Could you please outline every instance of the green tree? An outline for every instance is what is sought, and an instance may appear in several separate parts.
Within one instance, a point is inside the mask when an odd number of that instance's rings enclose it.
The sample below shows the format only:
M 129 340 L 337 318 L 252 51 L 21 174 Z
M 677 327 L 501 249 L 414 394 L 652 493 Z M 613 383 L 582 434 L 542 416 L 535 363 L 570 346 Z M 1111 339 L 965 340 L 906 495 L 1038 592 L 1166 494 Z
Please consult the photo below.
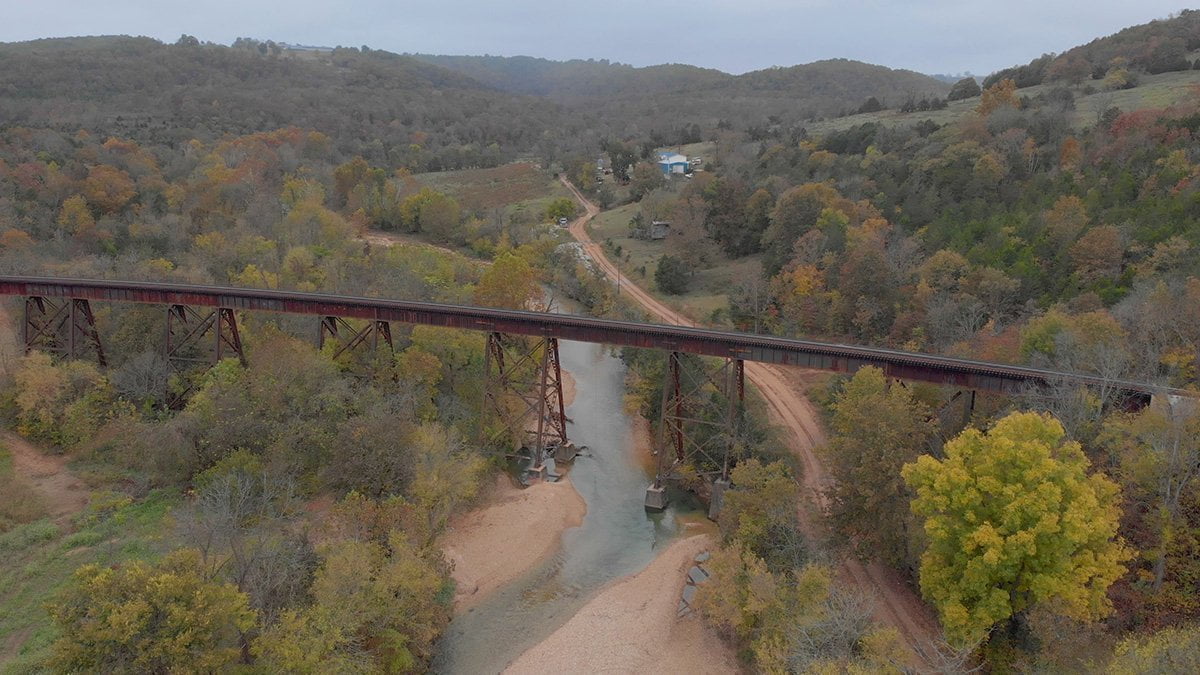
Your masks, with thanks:
M 637 161 L 637 153 L 636 149 L 622 142 L 609 142 L 606 146 L 606 151 L 609 155 L 611 168 L 615 179 L 622 182 L 630 180 L 630 169 Z
M 534 270 L 524 258 L 510 251 L 500 253 L 491 266 L 484 272 L 475 288 L 474 298 L 476 303 L 484 306 L 526 309 L 539 294 L 539 288 Z
M 829 513 L 836 530 L 851 543 L 858 555 L 866 557 L 878 556 L 889 564 L 899 565 L 907 561 L 910 520 L 907 507 L 912 495 L 901 476 L 902 466 L 922 454 L 935 430 L 928 408 L 914 398 L 910 390 L 901 386 L 889 386 L 883 371 L 875 367 L 865 367 L 858 371 L 836 398 L 832 423 L 834 435 L 823 454 L 828 469 L 834 480 L 828 492 L 830 498 Z
M 1000 420 L 989 433 L 970 428 L 946 444 L 943 461 L 927 455 L 905 466 L 901 475 L 916 495 L 911 509 L 924 518 L 929 544 L 921 559 L 920 584 L 924 595 L 936 605 L 948 638 L 955 644 L 969 644 L 986 634 L 994 624 L 1021 614 L 1037 603 L 1052 603 L 1059 612 L 1078 619 L 1099 619 L 1112 609 L 1106 594 L 1110 584 L 1122 575 L 1131 553 L 1116 535 L 1120 515 L 1118 487 L 1101 474 L 1087 475 L 1089 463 L 1078 442 L 1066 441 L 1062 425 L 1049 416 L 1032 413 L 1014 413 Z
M 690 272 L 686 263 L 680 259 L 670 255 L 663 255 L 659 261 L 654 274 L 654 279 L 660 291 L 673 295 L 679 295 L 687 292 L 690 279 Z
M 450 197 L 441 193 L 436 193 L 420 205 L 418 213 L 419 229 L 439 240 L 447 242 L 458 242 L 462 236 L 462 230 L 461 226 L 462 216 L 461 209 L 457 201 Z
M 154 565 L 136 561 L 120 567 L 85 566 L 76 571 L 71 584 L 48 610 L 63 635 L 55 642 L 51 666 L 62 672 L 217 672 L 239 662 L 243 637 L 255 624 L 255 612 L 249 608 L 247 596 L 228 583 L 217 583 L 204 578 L 199 552 L 181 548 Z
M 631 176 L 630 193 L 634 201 L 639 201 L 649 193 L 663 185 L 665 180 L 661 170 L 655 165 L 648 162 L 639 162 L 633 168 Z
M 764 250 L 764 269 L 769 276 L 776 274 L 791 258 L 796 240 L 815 225 L 823 210 L 839 197 L 837 191 L 829 185 L 817 183 L 809 183 L 790 189 L 781 195 L 770 215 L 770 224 L 763 233 L 761 242 Z
M 546 218 L 552 222 L 556 222 L 561 218 L 573 218 L 576 213 L 577 206 L 575 202 L 568 198 L 559 198 L 550 202 L 546 209 Z
M 967 77 L 960 80 L 953 85 L 947 96 L 947 101 L 952 101 L 979 96 L 982 90 L 974 77 Z
M 798 532 L 799 487 L 785 464 L 777 461 L 765 465 L 753 458 L 739 463 L 731 472 L 731 483 L 735 487 L 726 493 L 718 522 L 725 542 L 745 548 L 764 560 L 773 571 L 787 571 L 801 563 L 804 557 L 803 545 Z

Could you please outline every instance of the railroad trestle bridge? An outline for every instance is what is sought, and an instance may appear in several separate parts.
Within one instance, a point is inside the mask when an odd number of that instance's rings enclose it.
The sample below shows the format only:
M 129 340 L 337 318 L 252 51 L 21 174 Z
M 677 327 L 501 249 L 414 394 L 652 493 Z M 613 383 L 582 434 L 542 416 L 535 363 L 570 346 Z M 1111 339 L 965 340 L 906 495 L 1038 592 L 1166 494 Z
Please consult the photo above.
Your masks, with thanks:
M 483 405 L 497 410 L 515 435 L 529 434 L 534 472 L 542 472 L 547 452 L 570 452 L 558 355 L 559 339 L 666 351 L 667 362 L 660 412 L 657 474 L 647 491 L 646 506 L 657 510 L 666 506 L 665 483 L 677 477 L 677 468 L 688 462 L 700 468 L 700 475 L 713 480 L 713 506 L 718 507 L 736 447 L 744 408 L 744 363 L 750 361 L 851 374 L 864 366 L 880 367 L 888 378 L 952 386 L 973 396 L 976 390 L 1018 395 L 1030 386 L 1077 385 L 1103 387 L 1116 393 L 1129 408 L 1146 406 L 1154 394 L 1177 392 L 1135 382 L 1106 380 L 1095 376 L 884 349 L 689 327 L 540 312 L 314 293 L 147 282 L 12 276 L 0 276 L 0 295 L 23 297 L 22 338 L 25 351 L 42 350 L 70 359 L 92 354 L 102 366 L 107 360 L 91 305 L 92 301 L 153 304 L 165 307 L 163 355 L 170 368 L 180 372 L 232 356 L 247 362 L 238 330 L 237 312 L 266 312 L 318 316 L 317 344 L 336 339 L 335 356 L 364 346 L 392 348 L 391 322 L 487 332 Z M 505 347 L 507 336 L 526 336 L 514 358 Z M 688 363 L 688 354 L 720 359 L 717 365 Z M 520 403 L 515 407 L 501 404 L 505 396 Z M 347 319 L 366 320 L 359 328 Z

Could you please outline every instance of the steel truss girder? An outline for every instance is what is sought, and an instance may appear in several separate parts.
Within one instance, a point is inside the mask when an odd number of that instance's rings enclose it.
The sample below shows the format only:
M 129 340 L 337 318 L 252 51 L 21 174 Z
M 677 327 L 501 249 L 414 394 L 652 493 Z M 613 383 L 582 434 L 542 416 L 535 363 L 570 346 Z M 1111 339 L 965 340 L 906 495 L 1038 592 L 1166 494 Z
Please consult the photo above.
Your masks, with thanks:
M 680 352 L 671 351 L 668 355 L 668 366 L 665 373 L 661 404 L 658 446 L 658 464 L 654 487 L 661 488 L 664 482 L 678 477 L 675 468 L 691 460 L 704 459 L 712 466 L 721 468 L 699 471 L 701 475 L 727 480 L 742 429 L 744 413 L 745 372 L 743 359 L 726 358 L 713 368 L 701 362 L 699 369 L 687 367 Z
M 548 337 L 532 340 L 507 338 L 499 332 L 489 332 L 485 350 L 483 400 L 482 412 L 493 411 L 505 422 L 505 430 L 522 437 L 531 436 L 530 448 L 534 467 L 542 466 L 547 448 L 566 445 L 568 441 L 567 422 L 562 387 L 562 376 L 557 337 Z M 506 399 L 519 401 L 514 414 L 505 404 Z M 506 342 L 516 350 L 516 359 L 507 358 Z M 480 423 L 481 441 L 493 442 L 499 434 L 487 439 L 482 438 L 484 426 Z M 535 422 L 530 430 L 530 416 Z
M 95 324 L 95 318 L 87 299 L 74 298 L 60 301 L 41 296 L 28 296 L 25 300 L 22 330 L 25 354 L 38 349 L 70 360 L 76 358 L 88 347 L 92 349 L 100 366 L 107 366 L 106 357 Z
M 377 319 L 370 321 L 360 328 L 356 328 L 344 319 L 338 316 L 327 315 L 321 318 L 318 335 L 318 348 L 322 350 L 327 339 L 338 340 L 339 344 L 331 358 L 335 360 L 343 354 L 354 350 L 367 343 L 369 338 L 372 352 L 377 351 L 381 339 L 390 351 L 394 351 L 394 345 L 389 321 Z M 343 329 L 348 337 L 342 341 L 341 335 Z

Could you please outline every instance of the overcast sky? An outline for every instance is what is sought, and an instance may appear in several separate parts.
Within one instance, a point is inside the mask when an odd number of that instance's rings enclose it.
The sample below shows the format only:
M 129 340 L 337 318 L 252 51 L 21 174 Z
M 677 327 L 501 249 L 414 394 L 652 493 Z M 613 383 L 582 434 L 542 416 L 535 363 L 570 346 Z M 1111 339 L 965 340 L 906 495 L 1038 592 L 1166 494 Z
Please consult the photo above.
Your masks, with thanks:
M 1144 0 L 785 0 L 294 0 L 285 3 L 253 0 L 0 0 L 0 42 L 74 35 L 133 34 L 173 41 L 182 33 L 225 45 L 240 36 L 303 44 L 361 46 L 407 53 L 526 55 L 556 59 L 603 58 L 641 66 L 669 62 L 688 63 L 738 73 L 776 65 L 792 65 L 827 58 L 843 57 L 929 73 L 987 72 L 1027 61 L 1045 52 L 1058 52 L 1127 26 L 1165 17 L 1184 7 L 1176 1 Z

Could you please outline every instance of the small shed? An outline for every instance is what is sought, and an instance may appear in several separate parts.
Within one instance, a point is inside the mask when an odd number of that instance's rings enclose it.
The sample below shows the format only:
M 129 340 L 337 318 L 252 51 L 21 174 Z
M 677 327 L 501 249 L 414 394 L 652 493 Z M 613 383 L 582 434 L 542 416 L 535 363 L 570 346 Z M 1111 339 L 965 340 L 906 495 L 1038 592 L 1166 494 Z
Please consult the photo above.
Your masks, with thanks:
M 684 155 L 676 153 L 660 153 L 659 158 L 658 165 L 664 175 L 679 174 L 685 174 L 689 172 L 690 168 L 688 158 Z
M 666 238 L 669 233 L 671 224 L 667 221 L 652 221 L 650 231 L 650 236 L 651 240 L 661 240 Z

